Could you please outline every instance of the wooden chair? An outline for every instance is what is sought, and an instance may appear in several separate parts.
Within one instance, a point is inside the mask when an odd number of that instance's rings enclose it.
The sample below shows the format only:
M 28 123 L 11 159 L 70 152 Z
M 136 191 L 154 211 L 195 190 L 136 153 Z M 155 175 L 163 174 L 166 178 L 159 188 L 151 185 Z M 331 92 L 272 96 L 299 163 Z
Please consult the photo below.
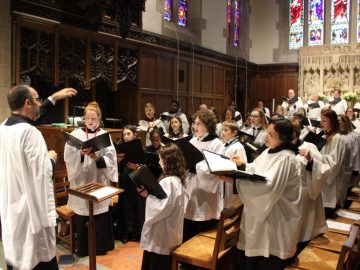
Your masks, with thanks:
M 349 236 L 345 242 L 343 242 L 340 253 L 330 251 L 325 248 L 320 248 L 310 245 L 305 248 L 297 257 L 297 261 L 290 266 L 284 269 L 292 269 L 315 270 L 320 270 L 324 269 L 329 270 L 343 270 L 348 269 L 347 266 L 349 261 L 350 255 L 355 245 L 359 232 L 359 227 L 354 225 L 351 228 Z
M 58 225 L 56 234 L 58 239 L 64 242 L 71 252 L 71 253 L 75 253 L 75 232 L 74 215 L 74 211 L 66 205 L 68 197 L 68 193 L 67 189 L 69 188 L 70 184 L 67 177 L 67 170 L 59 170 L 54 172 L 54 191 L 56 206 L 56 210 L 60 220 L 60 230 Z
M 172 252 L 172 270 L 178 270 L 178 263 L 184 263 L 209 269 L 217 269 L 219 261 L 223 260 L 231 254 L 238 241 L 240 229 L 240 225 L 243 208 L 243 205 L 240 206 L 223 210 L 217 227 L 216 238 L 200 235 L 195 236 L 184 243 Z

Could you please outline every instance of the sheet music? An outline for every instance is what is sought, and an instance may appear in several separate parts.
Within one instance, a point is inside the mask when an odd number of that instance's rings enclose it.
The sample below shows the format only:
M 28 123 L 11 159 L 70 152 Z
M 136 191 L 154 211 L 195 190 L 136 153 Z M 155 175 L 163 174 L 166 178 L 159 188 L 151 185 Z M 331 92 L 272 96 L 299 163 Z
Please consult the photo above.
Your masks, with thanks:
M 334 229 L 343 231 L 350 232 L 351 226 L 350 224 L 342 223 L 343 222 L 338 222 L 330 220 L 326 220 L 327 225 L 329 229 Z
M 89 193 L 88 194 L 93 196 L 99 199 L 103 198 L 117 191 L 117 189 L 113 187 L 107 186 L 105 186 Z
M 205 157 L 211 171 L 216 171 L 233 170 L 237 170 L 237 167 L 235 162 L 227 158 L 223 158 L 221 155 L 217 154 L 204 150 L 203 153 Z
M 354 220 L 359 220 L 360 218 L 360 214 L 358 214 L 346 211 L 340 209 L 337 211 L 336 212 L 338 216 Z

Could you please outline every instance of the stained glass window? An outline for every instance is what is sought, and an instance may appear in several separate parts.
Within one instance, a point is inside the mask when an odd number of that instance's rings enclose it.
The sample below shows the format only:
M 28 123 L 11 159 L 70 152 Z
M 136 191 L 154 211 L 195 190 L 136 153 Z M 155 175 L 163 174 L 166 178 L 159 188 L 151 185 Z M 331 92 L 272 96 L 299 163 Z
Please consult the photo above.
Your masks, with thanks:
M 185 27 L 187 24 L 187 0 L 179 0 L 178 5 L 178 25 L 183 26 Z
M 289 29 L 290 27 L 289 36 L 289 49 L 296 49 L 302 46 L 303 46 L 304 18 L 304 9 L 303 0 L 289 0 L 290 7 L 289 20 Z
M 235 0 L 234 3 L 234 46 L 237 47 L 239 46 L 239 37 L 240 19 L 240 5 L 239 0 Z
M 231 39 L 231 0 L 227 0 L 227 18 L 228 34 L 228 42 L 230 45 Z
M 331 9 L 331 43 L 334 44 L 344 43 L 348 43 L 349 39 L 349 29 L 350 7 L 350 0 L 332 0 Z
M 308 45 L 322 45 L 324 40 L 324 0 L 309 0 L 308 13 Z
M 358 0 L 358 4 L 357 7 L 358 5 L 357 16 L 357 42 L 360 42 L 360 0 Z
M 172 0 L 165 0 L 164 3 L 164 19 L 168 21 L 171 21 L 172 19 Z

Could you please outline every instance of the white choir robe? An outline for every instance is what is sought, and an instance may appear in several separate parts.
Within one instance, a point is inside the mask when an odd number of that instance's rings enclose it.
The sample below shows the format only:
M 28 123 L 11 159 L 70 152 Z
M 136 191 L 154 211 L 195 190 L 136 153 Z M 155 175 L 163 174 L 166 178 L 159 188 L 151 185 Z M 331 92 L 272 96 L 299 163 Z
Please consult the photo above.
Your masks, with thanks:
M 241 229 L 237 248 L 245 251 L 245 255 L 249 257 L 258 256 L 268 257 L 273 255 L 282 259 L 286 259 L 292 257 L 295 253 L 300 231 L 301 224 L 302 206 L 301 194 L 302 190 L 299 164 L 293 152 L 289 150 L 283 150 L 276 153 L 268 153 L 269 149 L 267 149 L 251 163 L 246 166 L 246 170 L 265 176 L 268 182 L 264 183 L 255 181 L 241 180 L 237 180 L 237 187 L 241 201 L 245 204 L 241 222 Z
M 173 176 L 168 176 L 159 182 L 167 196 L 165 199 L 159 199 L 152 195 L 149 195 L 146 200 L 145 221 L 142 230 L 140 245 L 141 248 L 146 251 L 164 255 L 170 255 L 173 250 L 182 243 L 184 216 L 184 189 L 179 177 Z
M 232 143 L 234 139 L 230 141 L 228 146 L 223 145 L 222 149 L 220 151 L 221 154 L 227 157 L 230 157 L 234 155 L 239 156 L 241 160 L 247 163 L 247 159 L 245 150 L 242 144 L 236 139 L 236 143 Z M 224 182 L 223 187 L 224 185 L 224 208 L 229 208 L 237 206 L 241 203 L 239 196 L 237 194 L 233 194 L 233 183 Z
M 344 161 L 344 157 L 346 149 L 346 144 L 344 138 L 339 134 L 335 134 L 331 140 L 327 142 L 325 146 L 321 150 L 322 157 L 321 162 L 329 165 L 331 169 L 331 173 L 327 179 L 322 190 L 322 195 L 324 207 L 335 209 L 339 198 L 340 189 L 339 188 L 339 183 L 341 180 L 341 169 L 343 165 Z
M 163 115 L 170 116 L 172 117 L 177 116 L 180 118 L 182 127 L 184 134 L 188 134 L 189 130 L 189 123 L 185 114 L 181 112 L 175 113 L 173 113 L 165 112 L 161 114 Z M 170 120 L 164 120 L 163 123 L 166 129 L 166 130 L 163 131 L 169 133 L 170 121 Z
M 245 131 L 245 133 L 250 134 L 248 135 L 256 136 L 254 143 L 259 146 L 260 146 L 264 145 L 266 138 L 266 134 L 264 129 L 259 130 L 259 133 L 258 130 L 253 129 L 254 126 L 251 126 L 250 128 Z
M 223 127 L 222 123 L 217 123 L 216 128 L 216 134 L 222 141 L 222 131 Z
M 297 113 L 298 108 L 304 107 L 304 106 L 302 101 L 299 96 L 298 99 L 296 103 L 288 109 L 288 107 L 289 103 L 287 101 L 283 101 L 281 105 L 284 108 L 285 116 L 291 117 L 296 111 Z
M 307 112 L 307 113 L 306 117 L 310 119 L 314 119 L 316 120 L 320 119 L 321 115 L 321 111 L 322 109 L 325 105 L 323 101 L 318 101 L 320 107 L 318 108 L 311 108 L 307 105 L 314 103 L 312 100 L 308 100 L 307 103 L 304 104 L 304 107 Z
M 237 121 L 236 122 L 240 128 L 242 126 L 243 122 L 242 116 L 240 112 L 239 111 L 235 111 L 234 118 L 236 118 L 240 116 L 241 118 Z
M 339 181 L 339 199 L 338 203 L 340 207 L 344 207 L 347 196 L 347 189 L 350 187 L 351 183 L 354 159 L 353 161 L 353 153 L 355 150 L 355 146 L 353 146 L 354 142 L 354 138 L 350 132 L 349 134 L 345 135 L 342 136 L 344 140 L 346 145 L 345 149 L 343 165 L 340 170 L 339 177 L 340 175 Z
M 96 162 L 87 155 L 83 156 L 85 161 L 81 162 L 81 155 L 79 150 L 65 143 L 64 158 L 66 165 L 67 171 L 70 184 L 70 188 L 75 188 L 89 183 L 95 181 L 101 184 L 109 186 L 112 184 L 109 182 L 118 182 L 118 171 L 116 151 L 113 145 L 95 152 L 98 157 L 102 156 L 106 164 L 106 168 L 96 168 Z M 68 203 L 67 204 L 77 215 L 88 216 L 89 214 L 88 202 L 85 200 L 75 196 L 69 195 Z M 112 202 L 111 198 L 98 203 L 94 204 L 94 215 L 102 214 L 108 211 Z M 81 129 L 77 129 L 71 132 L 71 135 L 83 141 L 87 141 L 86 132 Z M 102 129 L 99 129 L 98 135 L 100 135 L 107 132 Z M 93 133 L 88 133 L 89 139 L 93 138 L 95 134 Z
M 357 132 L 359 132 L 360 130 L 360 120 L 358 119 L 353 120 L 351 121 L 352 123 L 355 127 L 354 131 Z
M 347 104 L 346 100 L 342 99 L 341 100 L 341 101 L 334 105 L 328 104 L 331 108 L 331 109 L 335 111 L 337 115 L 344 114 L 345 114 L 347 107 L 348 107 Z M 329 100 L 329 102 L 333 101 L 334 99 L 332 96 Z
M 321 163 L 321 155 L 317 148 L 313 143 L 304 142 L 298 149 L 306 149 L 310 150 L 311 155 L 313 158 L 313 165 L 311 171 L 306 170 L 307 161 L 306 158 L 298 154 L 296 157 L 300 164 L 302 184 L 302 219 L 301 217 L 302 225 L 299 240 L 301 242 L 309 241 L 317 236 L 317 235 L 325 233 L 327 229 L 327 224 L 326 224 L 324 208 L 322 200 L 321 191 L 324 184 L 330 173 L 330 165 Z
M 34 127 L 27 123 L 19 123 L 11 126 L 7 126 L 3 124 L 0 127 L 0 149 L 2 149 L 0 156 L 0 212 L 2 228 L 2 237 L 4 252 L 7 264 L 11 265 L 16 269 L 24 270 L 33 268 L 40 262 L 47 262 L 56 256 L 56 238 L 55 234 L 56 216 L 52 177 L 53 169 L 48 153 L 47 147 L 41 132 Z
M 352 175 L 351 185 L 354 186 L 358 187 L 359 186 L 359 182 L 360 164 L 360 134 L 356 132 L 352 132 L 351 135 L 353 140 L 352 149 L 351 154 L 352 152 L 352 157 L 353 163 L 352 163 L 354 172 L 358 172 L 358 175 Z
M 149 122 L 145 120 L 141 120 L 139 121 L 137 129 L 140 130 L 147 132 L 146 135 L 146 146 L 151 146 L 150 133 L 155 127 L 162 130 L 164 133 L 164 135 L 167 131 L 167 130 L 162 120 L 158 119 L 154 120 L 156 121 L 150 122 Z
M 222 181 L 220 180 L 214 175 L 210 173 L 208 166 L 205 160 L 204 160 L 196 164 L 196 174 L 191 173 L 189 172 L 186 179 L 185 204 L 185 213 L 184 218 L 195 221 L 205 221 L 213 219 L 219 219 L 221 212 L 223 209 L 223 197 L 222 199 L 223 190 Z M 189 141 L 200 151 L 205 150 L 217 153 L 219 153 L 222 146 L 220 139 L 216 138 L 210 141 L 200 141 L 196 136 Z

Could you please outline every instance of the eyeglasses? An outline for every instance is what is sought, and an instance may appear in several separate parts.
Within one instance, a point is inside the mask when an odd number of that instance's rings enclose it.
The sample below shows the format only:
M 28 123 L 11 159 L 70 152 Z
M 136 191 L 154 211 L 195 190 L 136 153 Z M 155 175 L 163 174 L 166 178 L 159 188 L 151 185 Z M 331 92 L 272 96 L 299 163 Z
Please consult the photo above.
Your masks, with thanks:
M 30 99 L 38 101 L 40 103 L 42 103 L 42 98 L 38 97 L 34 97 L 36 98 L 30 98 Z

